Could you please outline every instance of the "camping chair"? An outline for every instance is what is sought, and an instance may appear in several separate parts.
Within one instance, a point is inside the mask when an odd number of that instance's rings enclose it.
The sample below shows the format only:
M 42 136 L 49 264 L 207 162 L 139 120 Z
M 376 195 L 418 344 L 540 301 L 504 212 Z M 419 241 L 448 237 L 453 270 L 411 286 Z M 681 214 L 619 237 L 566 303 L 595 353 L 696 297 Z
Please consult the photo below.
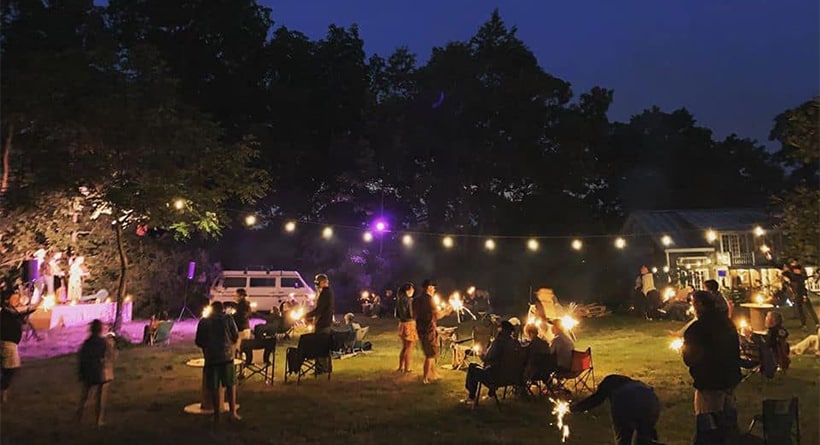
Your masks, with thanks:
M 168 320 L 166 321 L 162 321 L 158 324 L 157 329 L 149 339 L 149 344 L 152 345 L 163 344 L 168 345 L 170 342 L 170 337 L 172 329 L 174 325 L 174 320 Z
M 354 335 L 354 339 L 352 347 L 352 351 L 357 354 L 366 352 L 364 349 L 365 340 L 369 331 L 369 326 L 355 329 Z
M 527 358 L 526 351 L 522 348 L 518 348 L 510 358 L 510 359 L 499 365 L 500 367 L 498 375 L 494 382 L 490 382 L 496 390 L 503 388 L 503 393 L 502 397 L 506 400 L 507 390 L 509 387 L 518 388 L 523 388 L 526 394 L 528 393 L 523 376 Z M 480 397 L 482 386 L 488 386 L 486 384 L 479 382 L 473 407 L 477 407 Z M 502 410 L 497 393 L 495 399 L 498 410 Z
M 452 369 L 462 369 L 468 366 L 467 354 L 472 352 L 473 340 L 473 327 L 463 322 L 456 327 L 450 338 L 450 348 L 452 351 L 453 358 L 452 363 Z
M 309 333 L 300 336 L 297 348 L 288 348 L 286 353 L 285 382 L 290 374 L 297 374 L 297 384 L 299 384 L 303 376 L 312 371 L 316 378 L 321 371 L 327 373 L 328 380 L 330 380 L 332 369 L 331 351 L 332 349 L 332 334 Z M 327 369 L 322 369 L 322 361 L 326 363 Z
M 594 369 L 593 365 L 591 348 L 589 347 L 584 351 L 580 351 L 574 350 L 572 354 L 572 366 L 570 371 L 559 371 L 554 373 L 552 379 L 554 381 L 549 390 L 553 395 L 556 391 L 567 390 L 566 383 L 573 380 L 574 393 L 578 393 L 579 387 L 590 392 L 594 392 L 595 388 Z
M 240 353 L 244 355 L 244 362 L 240 365 L 239 376 L 239 384 L 245 381 L 256 375 L 261 376 L 266 384 L 272 384 L 275 367 L 275 350 L 277 341 L 275 336 L 264 338 L 245 339 L 240 342 Z M 249 374 L 245 375 L 247 370 Z
M 763 413 L 754 417 L 749 428 L 750 434 L 757 422 L 763 423 L 764 444 L 769 445 L 800 445 L 800 428 L 799 419 L 798 398 L 795 397 L 789 400 L 783 400 L 767 399 L 762 401 Z

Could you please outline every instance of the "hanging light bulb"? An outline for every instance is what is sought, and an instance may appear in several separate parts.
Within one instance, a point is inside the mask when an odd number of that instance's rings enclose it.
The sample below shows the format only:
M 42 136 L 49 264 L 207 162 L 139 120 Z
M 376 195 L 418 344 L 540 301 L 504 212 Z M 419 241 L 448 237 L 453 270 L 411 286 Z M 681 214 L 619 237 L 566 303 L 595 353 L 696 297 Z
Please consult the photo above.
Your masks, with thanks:
M 257 222 L 257 218 L 256 216 L 251 214 L 252 215 L 247 215 L 245 218 L 245 224 L 248 226 L 254 226 Z
M 449 236 L 445 236 L 442 240 L 442 243 L 445 248 L 451 248 L 454 246 L 454 242 L 453 238 Z
M 327 240 L 333 237 L 333 229 L 329 226 L 328 226 L 324 228 L 322 232 L 322 237 Z
M 484 244 L 485 248 L 490 251 L 492 251 L 496 248 L 496 244 L 494 240 L 492 239 L 487 239 Z
M 295 231 L 296 227 L 296 223 L 293 221 L 289 221 L 285 223 L 284 228 L 285 231 L 291 233 Z
M 581 250 L 583 246 L 583 242 L 579 239 L 574 239 L 571 244 L 572 249 L 576 250 L 577 251 Z
M 615 247 L 619 249 L 624 249 L 626 246 L 626 242 L 624 238 L 620 237 L 618 237 L 615 241 Z
M 409 234 L 405 234 L 402 238 L 402 244 L 406 247 L 411 247 L 413 244 L 413 238 Z
M 371 232 L 367 231 L 363 233 L 363 239 L 364 241 L 369 243 L 370 242 L 373 240 L 373 235 Z
M 762 237 L 766 233 L 764 229 L 760 226 L 756 226 L 754 229 L 754 235 L 757 237 Z
M 664 235 L 661 237 L 661 241 L 664 246 L 670 246 L 673 242 L 672 238 L 668 235 Z
M 531 251 L 536 252 L 539 248 L 539 242 L 535 239 L 533 238 L 528 240 L 527 244 L 527 248 Z
M 185 201 L 182 199 L 176 199 L 173 204 L 175 209 L 180 210 L 182 210 L 183 209 L 185 205 Z
M 705 235 L 708 242 L 711 243 L 717 240 L 717 234 L 714 230 L 710 229 L 708 230 L 707 230 Z

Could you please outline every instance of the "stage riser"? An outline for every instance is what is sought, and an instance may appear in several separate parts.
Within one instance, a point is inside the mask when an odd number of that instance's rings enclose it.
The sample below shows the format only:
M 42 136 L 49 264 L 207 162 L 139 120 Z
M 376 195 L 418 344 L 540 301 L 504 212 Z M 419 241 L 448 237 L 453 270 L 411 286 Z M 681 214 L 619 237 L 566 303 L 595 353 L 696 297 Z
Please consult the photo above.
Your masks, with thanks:
M 89 324 L 93 319 L 99 319 L 105 323 L 112 323 L 115 317 L 116 305 L 113 301 L 106 303 L 67 305 L 69 304 L 57 305 L 47 311 L 41 308 L 36 311 L 30 318 L 30 320 L 36 329 L 52 329 L 58 327 L 65 327 L 85 325 Z M 132 311 L 133 301 L 128 301 L 123 304 L 123 322 L 130 322 L 132 318 Z

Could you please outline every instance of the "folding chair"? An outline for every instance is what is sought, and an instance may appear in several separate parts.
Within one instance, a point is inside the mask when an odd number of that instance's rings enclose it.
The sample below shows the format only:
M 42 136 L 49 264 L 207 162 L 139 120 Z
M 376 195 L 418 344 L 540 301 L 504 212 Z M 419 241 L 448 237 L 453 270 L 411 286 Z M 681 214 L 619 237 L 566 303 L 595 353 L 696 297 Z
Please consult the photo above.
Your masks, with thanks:
M 466 323 L 462 323 L 457 326 L 451 335 L 449 344 L 452 351 L 453 358 L 452 363 L 452 369 L 462 369 L 468 366 L 467 355 L 473 345 L 473 327 Z
M 169 320 L 160 322 L 156 330 L 149 340 L 149 344 L 152 345 L 163 344 L 168 345 L 170 341 L 170 335 L 174 324 L 174 320 Z
M 574 350 L 572 354 L 572 366 L 570 371 L 561 371 L 554 373 L 553 377 L 554 385 L 550 387 L 550 392 L 554 393 L 561 390 L 566 390 L 566 383 L 571 380 L 573 383 L 574 393 L 578 393 L 579 387 L 590 392 L 594 392 L 595 388 L 594 369 L 593 365 L 591 348 L 589 347 L 584 351 L 580 351 Z
M 297 374 L 297 384 L 299 384 L 303 376 L 312 371 L 316 378 L 321 371 L 327 373 L 328 380 L 330 380 L 332 369 L 331 351 L 332 349 L 332 338 L 331 334 L 327 334 L 312 333 L 310 334 L 301 334 L 297 348 L 288 348 L 286 354 L 286 363 L 284 379 L 286 383 L 290 374 Z M 324 367 L 328 369 L 319 369 Z
M 509 387 L 518 388 L 523 388 L 526 394 L 528 391 L 525 384 L 523 375 L 527 357 L 524 348 L 519 348 L 506 360 L 500 365 L 501 367 L 495 381 L 489 383 L 497 390 L 503 387 L 503 393 L 502 397 L 506 399 L 507 390 Z M 479 381 L 478 387 L 474 401 L 474 407 L 477 407 L 480 397 L 482 386 L 488 386 L 488 384 Z M 498 410 L 501 411 L 501 405 L 497 393 L 495 399 Z
M 244 362 L 240 365 L 239 376 L 239 382 L 240 384 L 248 380 L 255 375 L 261 376 L 265 384 L 272 384 L 274 375 L 275 365 L 275 350 L 277 341 L 275 336 L 266 338 L 245 339 L 240 342 L 240 351 L 244 356 Z M 250 372 L 246 376 L 246 371 Z
M 757 422 L 763 423 L 764 444 L 769 445 L 800 445 L 799 403 L 798 398 L 795 397 L 789 400 L 764 399 L 762 403 L 763 413 L 754 417 L 749 428 L 750 434 Z

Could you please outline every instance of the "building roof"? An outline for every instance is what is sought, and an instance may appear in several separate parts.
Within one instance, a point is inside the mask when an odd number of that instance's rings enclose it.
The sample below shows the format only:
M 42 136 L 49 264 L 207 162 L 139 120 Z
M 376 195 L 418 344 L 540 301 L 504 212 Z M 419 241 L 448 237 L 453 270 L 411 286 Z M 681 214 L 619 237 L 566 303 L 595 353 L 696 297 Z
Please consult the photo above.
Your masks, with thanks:
M 664 234 L 669 235 L 673 239 L 675 247 L 705 247 L 709 245 L 704 236 L 704 232 L 709 229 L 713 229 L 719 232 L 751 230 L 758 225 L 768 229 L 772 227 L 772 221 L 764 209 L 687 209 L 685 210 L 652 210 L 632 212 L 628 217 L 622 229 L 623 233 L 652 235 L 657 238 Z

